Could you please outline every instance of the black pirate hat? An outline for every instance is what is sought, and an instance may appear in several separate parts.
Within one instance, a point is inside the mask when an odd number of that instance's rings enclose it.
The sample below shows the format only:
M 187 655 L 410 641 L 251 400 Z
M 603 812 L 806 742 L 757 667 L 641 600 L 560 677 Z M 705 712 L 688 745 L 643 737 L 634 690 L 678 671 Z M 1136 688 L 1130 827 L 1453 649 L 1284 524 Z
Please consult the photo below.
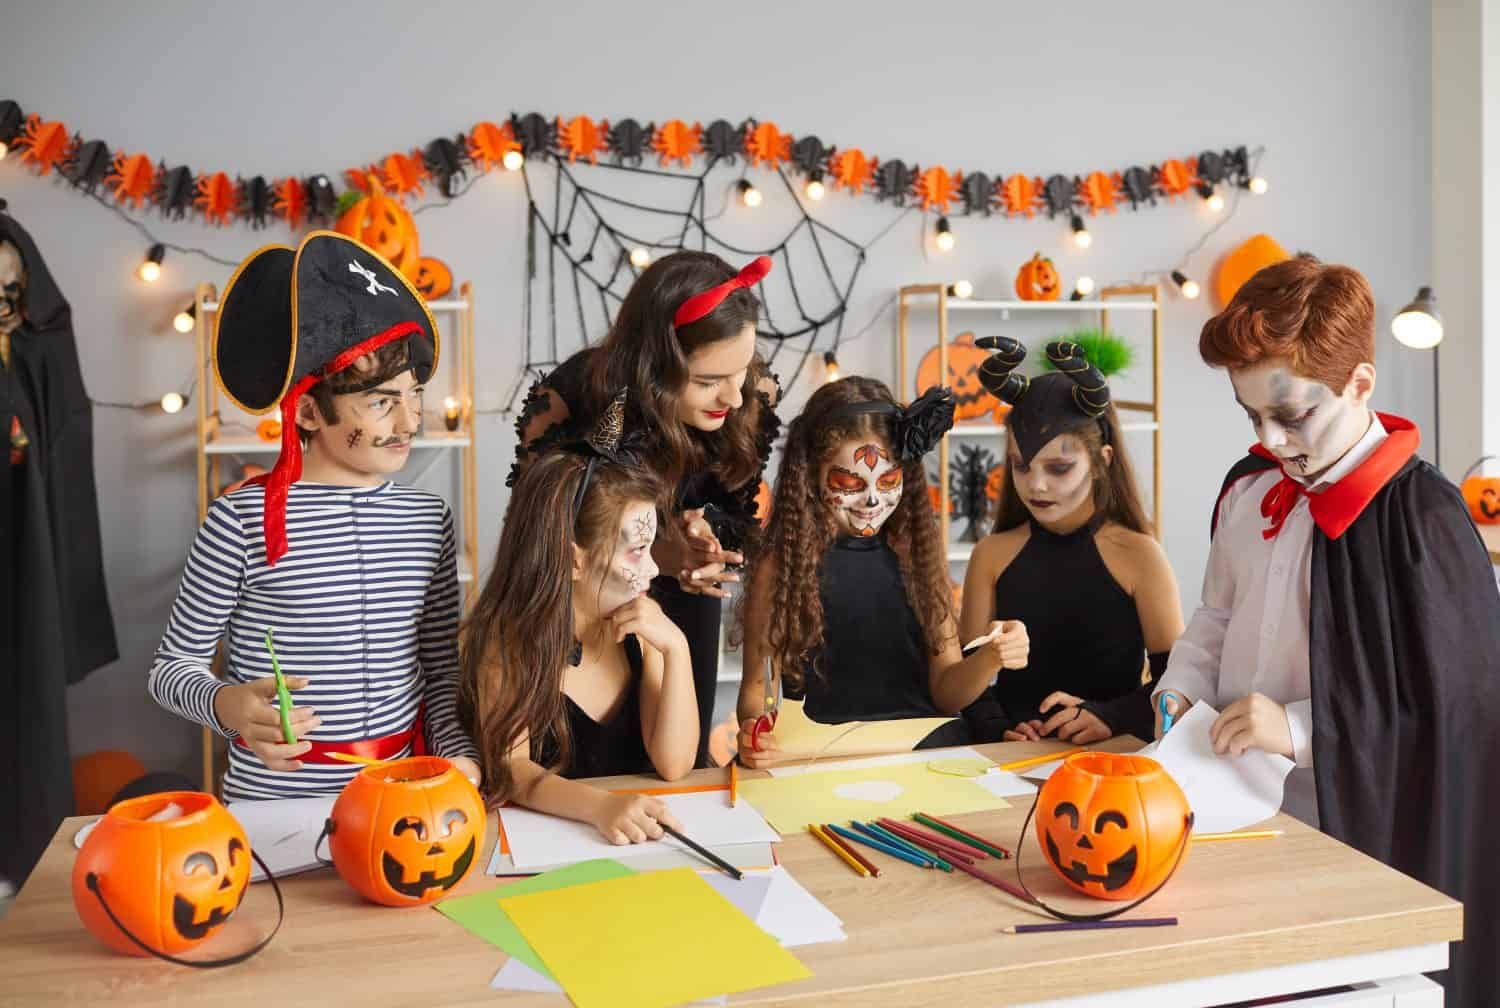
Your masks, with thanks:
M 254 252 L 237 268 L 221 298 L 214 331 L 213 360 L 217 383 L 229 399 L 253 415 L 281 408 L 282 449 L 272 473 L 258 479 L 266 485 L 265 536 L 268 563 L 274 564 L 286 550 L 285 503 L 289 485 L 301 477 L 302 457 L 295 419 L 296 401 L 315 384 L 387 344 L 404 338 L 416 380 L 425 383 L 438 363 L 439 333 L 424 300 L 401 273 L 363 243 L 333 231 L 312 231 L 296 249 L 271 245 Z
M 1059 435 L 1097 424 L 1109 444 L 1109 429 L 1102 419 L 1110 403 L 1110 390 L 1101 372 L 1086 359 L 1078 343 L 1063 341 L 1048 343 L 1045 354 L 1058 371 L 1030 379 L 1016 371 L 1026 358 L 1026 347 L 1010 337 L 986 337 L 976 340 L 976 346 L 996 351 L 980 367 L 980 380 L 991 393 L 1013 406 L 1006 420 L 1007 428 L 1014 438 L 1023 463 L 1028 464 L 1045 445 Z

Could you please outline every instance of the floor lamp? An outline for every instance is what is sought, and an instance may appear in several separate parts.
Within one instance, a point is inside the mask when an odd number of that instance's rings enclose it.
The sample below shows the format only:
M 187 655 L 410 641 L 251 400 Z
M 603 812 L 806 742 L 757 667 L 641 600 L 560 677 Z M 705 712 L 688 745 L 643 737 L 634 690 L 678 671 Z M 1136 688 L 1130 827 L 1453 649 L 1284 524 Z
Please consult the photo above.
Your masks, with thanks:
M 1433 349 L 1433 374 L 1434 406 L 1433 429 L 1434 461 L 1441 470 L 1440 437 L 1440 371 L 1439 346 L 1443 337 L 1443 326 L 1432 286 L 1421 286 L 1415 299 L 1398 312 L 1391 322 L 1392 334 L 1397 341 L 1412 349 Z

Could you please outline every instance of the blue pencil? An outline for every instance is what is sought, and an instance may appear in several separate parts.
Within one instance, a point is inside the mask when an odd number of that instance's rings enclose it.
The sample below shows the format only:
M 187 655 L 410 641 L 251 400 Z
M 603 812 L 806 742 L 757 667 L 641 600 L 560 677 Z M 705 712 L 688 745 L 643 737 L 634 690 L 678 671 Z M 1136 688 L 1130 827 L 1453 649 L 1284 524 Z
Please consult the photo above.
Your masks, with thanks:
M 850 822 L 855 829 L 862 829 L 875 838 L 906 850 L 915 855 L 931 861 L 941 870 L 951 872 L 953 866 L 933 852 L 924 849 L 906 840 L 876 823 L 868 823 Z
M 865 845 L 893 857 L 923 868 L 936 868 L 930 859 L 920 859 L 880 841 L 875 840 L 861 833 L 843 828 L 835 824 L 827 824 L 826 827 L 845 839 Z

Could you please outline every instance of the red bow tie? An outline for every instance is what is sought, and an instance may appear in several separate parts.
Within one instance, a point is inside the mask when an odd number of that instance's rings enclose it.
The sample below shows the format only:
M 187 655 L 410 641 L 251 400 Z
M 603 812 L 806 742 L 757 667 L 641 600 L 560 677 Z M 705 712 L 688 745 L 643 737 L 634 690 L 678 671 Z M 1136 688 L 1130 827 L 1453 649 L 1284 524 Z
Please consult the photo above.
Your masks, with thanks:
M 1301 495 L 1309 495 L 1305 486 L 1290 476 L 1283 475 L 1282 479 L 1272 486 L 1263 498 L 1261 504 L 1261 514 L 1270 521 L 1270 525 L 1262 532 L 1263 538 L 1268 540 L 1276 537 Z

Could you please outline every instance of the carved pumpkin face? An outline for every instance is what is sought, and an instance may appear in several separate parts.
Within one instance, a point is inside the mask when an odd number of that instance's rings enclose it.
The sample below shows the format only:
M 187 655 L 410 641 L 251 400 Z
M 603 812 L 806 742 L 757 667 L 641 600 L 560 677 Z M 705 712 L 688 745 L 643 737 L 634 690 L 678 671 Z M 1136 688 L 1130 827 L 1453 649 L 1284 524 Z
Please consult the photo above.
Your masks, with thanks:
M 938 373 L 939 353 L 936 346 L 923 357 L 917 370 L 916 387 L 922 390 L 945 383 L 953 393 L 955 406 L 955 418 L 961 420 L 979 418 L 1002 407 L 1000 401 L 988 392 L 979 380 L 979 368 L 990 355 L 988 351 L 975 347 L 973 332 L 964 332 L 948 345 L 947 382 L 940 381 Z
M 452 290 L 452 275 L 448 266 L 442 260 L 423 256 L 419 261 L 418 269 L 414 284 L 423 298 L 430 301 L 440 298 Z
M 1462 482 L 1461 491 L 1475 522 L 1483 524 L 1500 524 L 1500 477 L 1470 476 Z
M 435 757 L 415 757 L 367 767 L 351 780 L 335 802 L 330 823 L 330 849 L 337 871 L 354 889 L 371 901 L 392 906 L 420 905 L 442 898 L 467 875 L 481 851 L 486 835 L 485 809 L 475 786 L 446 760 Z
M 1172 871 L 1185 840 L 1190 808 L 1181 789 L 1159 764 L 1147 757 L 1091 752 L 1072 756 L 1043 784 L 1036 809 L 1036 835 L 1050 865 L 1071 887 L 1084 894 L 1108 900 L 1133 900 L 1149 892 Z
M 357 201 L 340 217 L 335 226 L 336 231 L 361 241 L 410 279 L 417 278 L 420 259 L 418 252 L 419 242 L 415 224 L 409 212 L 399 203 L 387 197 L 379 182 L 371 177 L 369 195 Z
M 198 944 L 219 928 L 236 911 L 246 891 L 252 866 L 248 842 L 242 827 L 212 795 L 195 792 L 168 792 L 127 800 L 112 806 L 84 842 L 74 866 L 72 885 L 75 906 L 85 926 L 109 947 L 126 954 L 146 956 L 110 919 L 87 880 L 92 873 L 110 910 L 140 940 L 155 950 L 174 956 Z M 172 817 L 156 820 L 151 817 L 165 814 Z
M 1061 289 L 1060 278 L 1051 260 L 1042 257 L 1040 253 L 1036 254 L 1024 264 L 1018 272 L 1016 280 L 1016 292 L 1020 299 L 1030 301 L 1050 301 L 1058 299 Z

